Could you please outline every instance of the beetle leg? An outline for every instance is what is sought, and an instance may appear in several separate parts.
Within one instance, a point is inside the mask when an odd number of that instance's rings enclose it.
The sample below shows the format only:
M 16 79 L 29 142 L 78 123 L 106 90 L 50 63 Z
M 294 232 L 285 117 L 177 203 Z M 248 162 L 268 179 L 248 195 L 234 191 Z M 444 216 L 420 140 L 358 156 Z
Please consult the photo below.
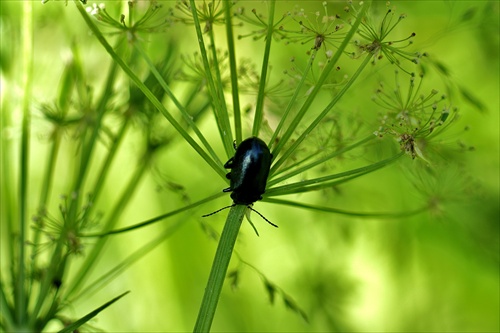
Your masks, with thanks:
M 223 192 L 230 192 L 233 190 L 231 189 L 233 188 L 229 187 L 225 189 L 223 189 Z
M 226 178 L 229 179 L 231 179 L 231 172 L 230 172 L 226 174 Z
M 233 168 L 233 165 L 234 157 L 232 157 L 224 164 L 224 168 L 229 169 Z

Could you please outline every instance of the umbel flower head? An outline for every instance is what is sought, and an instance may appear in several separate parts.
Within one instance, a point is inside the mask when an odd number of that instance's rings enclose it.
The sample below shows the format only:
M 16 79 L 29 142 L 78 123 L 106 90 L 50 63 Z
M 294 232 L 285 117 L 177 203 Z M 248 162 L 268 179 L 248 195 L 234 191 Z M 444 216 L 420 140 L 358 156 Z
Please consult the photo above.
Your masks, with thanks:
M 402 66 L 401 60 L 418 64 L 421 57 L 427 55 L 424 53 L 409 51 L 407 48 L 413 44 L 412 40 L 417 34 L 413 32 L 406 37 L 394 40 L 388 37 L 393 32 L 396 27 L 407 15 L 401 14 L 395 18 L 396 14 L 394 9 L 388 8 L 384 17 L 379 24 L 373 22 L 369 15 L 366 18 L 361 24 L 358 34 L 362 39 L 356 40 L 355 43 L 361 53 L 369 53 L 373 55 L 373 64 L 385 57 L 391 63 L 396 65 L 406 72 L 408 72 Z M 355 10 L 356 6 L 350 6 L 346 10 Z M 388 7 L 391 2 L 387 2 Z M 374 20 L 377 22 L 380 20 Z
M 224 24 L 224 12 L 221 0 L 210 0 L 208 1 L 204 0 L 200 5 L 195 8 L 198 18 L 204 25 L 203 31 L 206 33 L 213 30 L 213 25 L 220 25 Z M 191 6 L 187 0 L 178 0 L 176 4 L 175 9 L 171 12 L 175 22 L 180 22 L 189 25 L 194 24 L 193 15 Z
M 409 154 L 412 158 L 419 157 L 425 160 L 421 147 L 426 146 L 426 142 L 448 127 L 457 116 L 457 109 L 449 105 L 445 104 L 446 96 L 440 95 L 437 90 L 432 89 L 429 93 L 425 94 L 421 93 L 423 78 L 423 74 L 419 76 L 417 84 L 415 75 L 410 75 L 408 87 L 408 91 L 405 95 L 401 90 L 398 71 L 395 72 L 395 82 L 396 86 L 391 90 L 387 91 L 387 89 L 382 82 L 374 95 L 373 99 L 378 105 L 387 110 L 381 121 L 381 127 L 374 133 L 379 136 L 383 136 L 387 134 L 394 136 L 400 144 L 402 150 Z
M 150 0 L 147 9 L 143 11 L 140 1 L 134 0 L 136 1 L 128 1 L 128 20 L 126 14 L 121 14 L 118 20 L 109 14 L 104 3 L 98 4 L 94 4 L 86 8 L 87 12 L 110 29 L 112 34 L 119 34 L 126 33 L 129 41 L 132 41 L 138 38 L 138 33 L 150 33 L 164 31 L 166 27 L 170 25 L 170 19 L 168 19 L 166 15 L 160 15 L 162 6 L 153 0 Z
M 289 42 L 299 42 L 306 45 L 311 45 L 310 50 L 318 51 L 322 48 L 325 49 L 325 56 L 330 59 L 334 52 L 329 47 L 337 48 L 345 36 L 345 34 L 341 33 L 344 27 L 344 23 L 339 14 L 332 14 L 328 12 L 327 2 L 326 1 L 322 3 L 323 9 L 323 14 L 319 11 L 312 13 L 312 15 L 307 14 L 304 9 L 297 10 L 293 14 L 294 21 L 298 23 L 300 27 L 300 31 L 289 31 Z
M 235 18 L 239 19 L 241 22 L 240 26 L 243 26 L 246 22 L 249 26 L 253 26 L 253 30 L 247 33 L 238 35 L 238 39 L 246 38 L 251 37 L 255 40 L 259 40 L 265 38 L 269 29 L 273 30 L 272 31 L 272 35 L 275 40 L 282 40 L 288 37 L 284 29 L 283 25 L 288 19 L 290 14 L 286 13 L 277 21 L 270 28 L 266 17 L 265 19 L 262 14 L 258 13 L 256 9 L 252 9 L 251 12 L 253 14 L 248 14 L 248 11 L 244 7 L 240 7 L 235 9 Z

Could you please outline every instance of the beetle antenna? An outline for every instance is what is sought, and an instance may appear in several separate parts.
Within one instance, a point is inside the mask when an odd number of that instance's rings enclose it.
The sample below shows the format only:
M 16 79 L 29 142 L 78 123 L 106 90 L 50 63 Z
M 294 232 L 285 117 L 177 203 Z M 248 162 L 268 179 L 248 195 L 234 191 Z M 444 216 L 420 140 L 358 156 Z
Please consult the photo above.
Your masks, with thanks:
M 263 219 L 271 225 L 277 228 L 278 228 L 278 225 L 275 224 L 270 221 L 259 212 L 251 207 L 250 205 L 246 206 L 251 210 L 255 212 Z
M 202 215 L 202 217 L 207 217 L 215 214 L 220 212 L 220 211 L 224 210 L 228 208 L 233 208 L 231 207 L 235 206 L 235 204 L 232 204 L 232 205 L 224 207 L 213 212 L 208 214 Z

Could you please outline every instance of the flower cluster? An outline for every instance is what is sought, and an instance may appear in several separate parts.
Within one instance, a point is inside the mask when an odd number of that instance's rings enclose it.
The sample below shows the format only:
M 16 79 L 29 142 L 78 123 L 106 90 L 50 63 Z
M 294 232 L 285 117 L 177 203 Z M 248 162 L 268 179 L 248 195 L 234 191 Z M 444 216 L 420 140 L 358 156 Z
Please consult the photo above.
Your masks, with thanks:
M 41 208 L 38 214 L 32 217 L 33 224 L 33 228 L 44 234 L 47 239 L 46 243 L 40 242 L 32 245 L 36 246 L 33 256 L 37 255 L 44 249 L 48 248 L 59 240 L 65 244 L 68 254 L 83 254 L 84 246 L 79 236 L 82 232 L 89 229 L 98 224 L 99 216 L 89 217 L 92 206 L 92 202 L 90 196 L 88 202 L 82 206 L 81 210 L 71 217 L 69 211 L 73 201 L 77 200 L 77 194 L 73 193 L 71 196 L 61 195 L 62 202 L 59 206 L 60 218 L 52 215 L 45 209 Z
M 142 10 L 141 5 L 137 0 L 132 1 L 128 1 L 128 21 L 125 14 L 121 14 L 118 20 L 109 14 L 104 3 L 98 4 L 94 4 L 86 8 L 87 12 L 110 29 L 112 34 L 126 33 L 129 40 L 133 40 L 137 39 L 137 33 L 141 32 L 146 33 L 160 32 L 165 30 L 171 23 L 169 16 L 160 14 L 162 6 L 154 0 L 150 0 L 147 8 L 138 19 L 134 19 L 136 15 L 135 10 L 138 9 Z
M 415 82 L 417 78 L 413 74 L 410 77 L 406 98 L 401 91 L 397 70 L 395 76 L 396 87 L 388 93 L 383 83 L 381 83 L 373 99 L 378 105 L 387 110 L 381 121 L 381 126 L 374 134 L 378 136 L 382 136 L 388 134 L 395 136 L 400 145 L 402 150 L 409 154 L 412 158 L 419 157 L 425 160 L 421 147 L 424 147 L 429 139 L 449 126 L 453 120 L 457 115 L 457 109 L 444 103 L 446 96 L 439 95 L 438 91 L 433 89 L 426 95 L 420 93 L 424 76 L 420 74 L 418 83 Z
M 241 21 L 240 26 L 243 26 L 246 22 L 249 26 L 253 26 L 255 30 L 242 34 L 238 35 L 238 39 L 246 38 L 251 37 L 255 40 L 259 40 L 265 38 L 269 29 L 269 25 L 267 21 L 262 14 L 259 14 L 256 9 L 251 9 L 251 16 L 244 7 L 239 7 L 234 11 L 234 16 Z M 272 31 L 272 35 L 275 40 L 284 40 L 287 36 L 283 25 L 289 17 L 290 13 L 285 13 L 278 21 L 273 24 Z
M 313 45 L 307 53 L 309 54 L 311 50 L 318 51 L 323 47 L 327 58 L 331 58 L 334 52 L 326 47 L 330 46 L 336 49 L 338 44 L 344 39 L 345 34 L 341 33 L 345 26 L 339 14 L 332 15 L 328 13 L 327 1 L 322 2 L 323 10 L 323 14 L 319 11 L 314 12 L 311 19 L 309 14 L 303 9 L 296 10 L 293 14 L 293 20 L 298 23 L 300 27 L 300 31 L 289 31 L 289 42 L 299 42 L 304 45 Z
M 405 14 L 400 14 L 395 18 L 396 14 L 394 9 L 388 8 L 384 17 L 379 24 L 374 24 L 369 15 L 362 23 L 358 32 L 361 39 L 354 42 L 361 53 L 368 53 L 373 55 L 373 64 L 385 57 L 391 63 L 396 65 L 404 71 L 410 73 L 403 67 L 400 59 L 408 61 L 415 64 L 419 63 L 421 57 L 425 56 L 425 53 L 411 51 L 407 50 L 409 46 L 413 44 L 412 40 L 417 34 L 413 32 L 404 38 L 394 40 L 389 38 L 389 36 L 400 22 L 407 17 Z M 389 1 L 386 6 L 390 6 Z M 354 9 L 353 5 L 351 8 Z
M 213 0 L 209 1 L 203 0 L 203 2 L 200 6 L 196 7 L 196 12 L 200 22 L 204 23 L 204 27 L 203 31 L 206 33 L 213 30 L 213 25 L 220 25 L 225 23 L 223 7 L 221 0 Z M 183 23 L 187 25 L 193 25 L 194 23 L 191 5 L 185 0 L 179 0 L 176 4 L 175 9 L 172 13 L 173 21 Z

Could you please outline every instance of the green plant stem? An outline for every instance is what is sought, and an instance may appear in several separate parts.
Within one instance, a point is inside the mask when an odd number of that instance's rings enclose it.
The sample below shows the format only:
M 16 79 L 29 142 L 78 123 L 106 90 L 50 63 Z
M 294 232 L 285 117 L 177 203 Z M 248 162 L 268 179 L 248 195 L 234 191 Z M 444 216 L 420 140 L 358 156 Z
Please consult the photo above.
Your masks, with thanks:
M 235 205 L 230 209 L 217 249 L 201 306 L 199 311 L 197 320 L 194 328 L 194 332 L 209 332 L 215 313 L 222 288 L 237 236 L 247 207 L 244 205 Z
M 87 285 L 87 287 L 79 292 L 79 293 L 68 300 L 70 303 L 83 297 L 89 298 L 91 294 L 95 293 L 111 282 L 120 274 L 159 245 L 164 242 L 178 230 L 186 221 L 185 219 L 179 218 L 175 223 L 169 226 L 155 238 L 148 240 L 146 244 L 131 254 L 124 260 L 107 271 Z
M 6 330 L 5 331 L 5 332 L 9 332 L 14 331 L 15 323 L 14 324 L 15 318 L 13 318 L 13 314 L 7 300 L 4 290 L 4 286 L 2 282 L 0 280 L 0 315 L 2 319 L 2 329 Z
M 376 135 L 371 134 L 366 137 L 348 146 L 342 148 L 312 162 L 299 168 L 297 168 L 287 174 L 282 176 L 278 178 L 274 178 L 270 181 L 268 181 L 268 186 L 270 187 L 294 176 L 311 169 L 331 159 L 341 155 L 366 143 L 376 138 Z M 288 170 L 290 168 L 283 168 L 274 175 L 279 174 Z
M 368 7 L 365 3 L 362 8 L 351 28 L 344 38 L 341 44 L 322 72 L 320 77 L 304 103 L 301 107 L 297 114 L 280 138 L 278 143 L 273 151 L 274 156 L 278 156 L 286 143 L 290 141 L 291 137 L 299 125 L 302 119 L 312 104 L 320 90 L 323 89 L 323 85 L 326 80 L 344 52 L 356 32 L 364 17 Z M 279 167 L 299 145 L 305 137 L 304 135 L 292 144 L 292 146 L 271 166 L 270 175 L 271 176 L 276 172 Z M 323 111 L 321 115 L 315 119 L 318 123 L 330 108 L 331 102 Z M 346 90 L 345 88 L 334 97 L 337 102 Z M 344 87 L 352 85 L 354 80 L 351 79 Z M 311 125 L 307 130 L 312 131 Z M 364 65 L 360 66 L 364 68 Z
M 50 301 L 48 295 L 51 288 L 53 279 L 57 273 L 62 269 L 61 264 L 63 256 L 63 251 L 65 246 L 65 242 L 66 238 L 63 231 L 57 241 L 55 248 L 51 257 L 50 258 L 50 263 L 45 272 L 44 277 L 42 280 L 40 288 L 34 308 L 30 315 L 29 322 L 29 328 L 33 327 L 36 323 L 43 305 L 46 301 Z
M 92 203 L 97 201 L 101 192 L 104 187 L 105 181 L 109 172 L 111 169 L 111 165 L 115 158 L 131 122 L 131 119 L 128 115 L 125 120 L 122 124 L 109 150 L 103 165 L 102 164 L 101 170 L 93 188 L 92 198 L 90 199 Z M 95 206 L 92 204 L 91 208 Z
M 55 248 L 50 260 L 50 263 L 42 280 L 38 298 L 30 318 L 30 328 L 34 325 L 52 287 L 52 283 L 56 274 L 60 273 L 59 279 L 63 280 L 67 261 L 64 252 L 68 238 L 68 231 L 74 232 L 79 229 L 77 225 L 78 220 L 77 215 L 81 200 L 80 190 L 83 186 L 95 145 L 98 140 L 102 119 L 107 109 L 107 104 L 112 91 L 115 80 L 117 65 L 113 62 L 109 69 L 104 90 L 96 109 L 97 116 L 95 120 L 95 125 L 90 130 L 85 132 L 80 157 L 79 168 L 73 182 L 72 189 L 76 196 L 71 202 L 60 237 L 57 240 Z M 77 58 L 78 53 L 74 50 L 75 60 L 78 64 L 75 68 L 82 68 L 80 59 Z M 81 99 L 86 95 L 86 91 L 79 91 Z M 84 77 L 82 73 L 79 73 L 75 76 L 80 79 Z
M 92 20 L 79 0 L 73 0 L 79 12 L 89 28 L 93 33 L 101 44 L 111 57 L 116 64 L 119 65 L 129 78 L 142 92 L 146 97 L 165 117 L 176 130 L 186 141 L 207 163 L 215 171 L 223 178 L 225 177 L 225 172 L 219 163 L 218 165 L 196 142 L 173 117 L 164 106 L 138 77 L 133 71 L 113 49 Z
M 339 184 L 375 171 L 393 163 L 405 154 L 403 150 L 399 153 L 378 162 L 366 166 L 335 174 L 297 182 L 275 187 L 268 190 L 267 189 L 264 197 L 299 193 L 319 190 L 320 189 L 333 186 Z
M 279 136 L 284 125 L 299 96 L 306 81 L 313 64 L 316 57 L 317 51 L 313 50 L 309 58 L 307 65 L 301 78 L 295 89 L 293 94 L 289 101 L 277 127 L 272 136 L 268 146 L 271 146 L 276 140 Z M 274 152 L 273 150 L 273 156 L 277 156 L 278 151 Z
M 135 48 L 146 62 L 151 72 L 157 80 L 167 95 L 172 101 L 181 113 L 184 120 L 196 134 L 202 143 L 205 148 L 209 153 L 213 160 L 217 162 L 222 168 L 222 163 L 216 153 L 208 142 L 205 137 L 196 124 L 193 119 L 191 115 L 187 112 L 186 108 L 182 105 L 171 90 L 161 74 L 156 68 L 151 60 L 145 51 L 141 47 L 138 43 L 134 43 Z
M 215 74 L 215 81 L 217 84 L 216 92 L 218 93 L 217 98 L 220 102 L 222 107 L 219 109 L 214 109 L 214 113 L 218 119 L 219 129 L 219 133 L 223 141 L 227 141 L 228 137 L 226 133 L 231 133 L 231 128 L 227 106 L 225 99 L 224 90 L 223 80 L 221 75 L 220 66 L 219 60 L 217 56 L 217 49 L 213 46 L 216 45 L 213 29 L 210 29 L 208 33 L 210 38 L 210 43 L 211 47 L 209 47 L 212 54 L 213 63 L 213 70 Z M 232 156 L 233 150 L 232 143 L 229 151 L 226 151 L 228 157 Z M 232 134 L 230 137 L 232 138 Z
M 48 205 L 49 194 L 51 190 L 52 182 L 54 176 L 56 163 L 60 145 L 61 141 L 61 131 L 60 127 L 56 127 L 53 132 L 51 137 L 52 141 L 52 146 L 50 150 L 50 156 L 47 162 L 47 166 L 45 171 L 44 181 L 42 187 L 42 191 L 40 195 L 39 208 L 41 210 L 45 210 Z M 31 257 L 30 270 L 33 272 L 37 266 L 38 262 L 39 256 L 36 255 L 37 251 L 37 247 L 33 247 L 31 253 Z M 41 228 L 36 228 L 34 232 L 33 239 L 33 244 L 39 244 L 42 232 Z M 32 295 L 32 291 L 33 283 L 29 287 L 29 294 Z
M 266 202 L 295 207 L 325 212 L 332 213 L 354 217 L 379 218 L 399 218 L 412 216 L 421 213 L 425 211 L 429 208 L 427 204 L 423 206 L 412 210 L 400 212 L 365 212 L 349 211 L 341 209 L 330 207 L 314 205 L 301 202 L 279 199 L 271 198 L 267 198 Z
M 14 236 L 16 227 L 17 194 L 12 189 L 16 187 L 14 173 L 14 166 L 12 162 L 13 155 L 14 141 L 10 139 L 8 135 L 0 135 L 1 145 L 0 158 L 1 162 L 0 171 L 0 176 L 2 180 L 0 183 L 1 191 L 0 195 L 2 206 L 0 210 L 0 219 L 3 223 L 0 223 L 0 232 L 2 236 L 2 254 L 3 258 L 15 258 L 15 254 L 17 250 L 17 244 Z M 5 129 L 12 125 L 12 119 L 13 113 L 11 109 L 2 104 L 2 112 L 0 112 L 1 122 L 0 124 L 2 133 L 6 133 Z M 10 272 L 10 281 L 16 280 L 16 269 L 15 265 L 10 265 L 9 274 Z M 13 322 L 15 320 L 15 315 L 12 308 L 0 308 L 1 312 L 7 311 Z M 7 269 L 0 272 L 0 282 L 4 288 L 4 280 Z M 8 96 L 8 91 L 4 93 Z M 5 232 L 3 229 L 5 226 Z
M 222 82 L 218 82 L 220 85 L 219 90 L 215 87 L 215 83 L 210 66 L 199 19 L 196 4 L 194 0 L 190 0 L 190 4 L 195 28 L 201 56 L 203 61 L 209 95 L 212 96 L 212 100 L 214 104 L 214 114 L 218 123 L 219 128 L 226 128 L 221 135 L 225 150 L 228 155 L 228 157 L 233 150 L 233 138 L 228 118 L 220 120 L 221 116 L 220 112 L 224 111 L 227 116 L 227 108 L 224 100 L 220 99 L 223 98 Z M 214 66 L 218 68 L 217 58 L 215 56 L 214 61 Z M 220 122 L 224 120 L 224 124 Z
M 264 106 L 265 92 L 267 78 L 267 74 L 269 69 L 269 61 L 272 38 L 274 30 L 274 20 L 275 4 L 275 0 L 270 1 L 269 15 L 267 27 L 268 28 L 266 38 L 266 42 L 264 51 L 264 55 L 262 63 L 261 73 L 257 98 L 256 108 L 252 130 L 252 136 L 258 136 L 262 122 L 264 110 L 263 111 Z
M 271 169 L 270 174 L 273 174 L 286 159 L 297 149 L 302 142 L 316 127 L 321 121 L 333 108 L 357 79 L 362 72 L 369 63 L 373 56 L 367 55 L 364 60 L 350 79 L 332 100 L 315 119 L 301 134 L 285 152 L 280 157 L 276 162 Z
M 152 152 L 147 152 L 145 157 L 141 158 L 141 164 L 136 169 L 116 205 L 113 209 L 104 227 L 104 232 L 111 230 L 117 222 L 120 216 L 124 211 L 127 204 L 135 192 L 135 190 L 143 176 L 147 167 L 148 167 L 151 159 L 153 155 Z M 106 236 L 98 240 L 87 257 L 85 261 L 80 268 L 79 272 L 75 276 L 75 280 L 68 285 L 72 286 L 66 292 L 67 297 L 71 297 L 69 296 L 80 289 L 82 284 L 88 277 L 91 271 L 95 266 L 97 259 L 108 239 Z
M 234 124 L 235 135 L 237 143 L 242 141 L 241 107 L 240 109 L 239 93 L 237 71 L 236 59 L 233 30 L 231 9 L 232 5 L 229 1 L 224 1 L 226 34 L 228 50 L 230 70 L 231 85 L 233 102 Z
M 103 233 L 85 234 L 79 235 L 82 237 L 102 237 L 110 235 L 118 234 L 130 231 L 144 227 L 165 219 L 167 218 L 183 212 L 199 206 L 204 203 L 209 202 L 224 195 L 224 192 L 220 192 L 216 194 L 209 197 L 205 198 L 183 207 L 175 210 L 147 220 L 130 226 L 108 231 Z
M 21 328 L 25 323 L 27 294 L 26 294 L 25 249 L 28 201 L 28 169 L 30 145 L 30 109 L 32 94 L 33 41 L 33 19 L 32 2 L 26 1 L 23 7 L 23 55 L 24 64 L 23 87 L 23 113 L 19 181 L 19 217 L 19 239 L 17 240 L 19 248 L 18 255 L 18 276 L 13 280 L 16 297 L 15 305 L 16 309 L 16 321 Z

